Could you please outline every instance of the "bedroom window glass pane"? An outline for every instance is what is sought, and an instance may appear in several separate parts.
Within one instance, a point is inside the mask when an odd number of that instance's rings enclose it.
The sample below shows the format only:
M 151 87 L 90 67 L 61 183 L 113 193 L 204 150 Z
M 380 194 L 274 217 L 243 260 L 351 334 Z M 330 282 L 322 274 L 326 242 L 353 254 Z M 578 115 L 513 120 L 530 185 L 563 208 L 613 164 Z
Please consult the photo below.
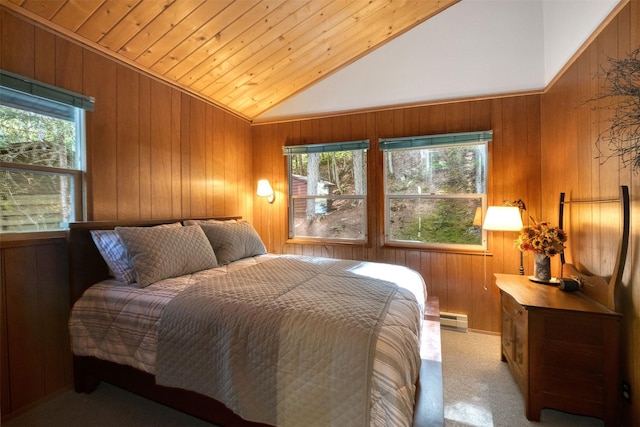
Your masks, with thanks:
M 82 220 L 82 180 L 84 141 L 84 110 L 80 108 L 6 88 L 0 86 L 0 200 L 1 206 L 0 233 L 44 231 L 65 229 L 67 221 Z
M 20 172 L 4 170 L 0 172 L 2 184 L 2 232 L 9 232 L 48 231 L 65 229 L 64 224 L 74 219 L 70 216 L 74 210 L 74 181 L 73 176 L 69 175 L 41 173 Z
M 289 174 L 289 238 L 295 238 L 358 241 L 366 241 L 366 196 L 367 192 L 366 171 L 366 149 L 329 151 L 326 144 L 324 152 L 306 152 L 287 155 Z
M 428 147 L 389 149 L 384 151 L 385 203 L 385 235 L 387 243 L 425 246 L 433 246 L 464 249 L 483 248 L 484 242 L 481 225 L 478 219 L 486 209 L 487 149 L 487 142 L 448 144 Z

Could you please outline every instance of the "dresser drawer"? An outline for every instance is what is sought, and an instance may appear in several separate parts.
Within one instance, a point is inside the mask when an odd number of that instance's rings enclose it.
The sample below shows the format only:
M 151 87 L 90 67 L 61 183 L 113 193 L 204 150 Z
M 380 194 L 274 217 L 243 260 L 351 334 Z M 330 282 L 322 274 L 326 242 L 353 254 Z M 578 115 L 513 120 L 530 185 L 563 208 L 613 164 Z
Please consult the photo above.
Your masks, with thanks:
M 527 313 L 526 309 L 515 301 L 511 296 L 505 293 L 502 293 L 502 305 L 504 313 L 510 317 L 511 317 L 512 321 L 519 323 L 522 325 L 526 324 Z

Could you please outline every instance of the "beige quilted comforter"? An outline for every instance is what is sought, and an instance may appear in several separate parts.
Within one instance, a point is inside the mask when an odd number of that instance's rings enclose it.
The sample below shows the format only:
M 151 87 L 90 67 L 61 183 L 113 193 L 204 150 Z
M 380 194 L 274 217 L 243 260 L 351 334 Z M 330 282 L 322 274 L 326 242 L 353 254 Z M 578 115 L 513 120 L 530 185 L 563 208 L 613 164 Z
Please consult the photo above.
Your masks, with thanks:
M 403 267 L 382 264 L 289 256 L 276 257 L 268 255 L 240 261 L 229 266 L 162 281 L 144 289 L 122 286 L 109 280 L 94 286 L 75 304 L 70 321 L 73 354 L 93 356 L 132 366 L 155 374 L 159 383 L 191 389 L 216 398 L 247 419 L 283 426 L 411 425 L 415 384 L 419 367 L 419 337 L 425 291 L 423 281 L 417 273 Z M 169 315 L 180 312 L 180 307 L 197 316 Z M 207 298 L 215 301 L 213 312 Z M 202 312 L 209 321 L 200 322 Z M 320 315 L 330 316 L 317 323 Z M 197 330 L 205 331 L 206 335 L 195 334 Z M 242 314 L 234 319 L 233 312 Z

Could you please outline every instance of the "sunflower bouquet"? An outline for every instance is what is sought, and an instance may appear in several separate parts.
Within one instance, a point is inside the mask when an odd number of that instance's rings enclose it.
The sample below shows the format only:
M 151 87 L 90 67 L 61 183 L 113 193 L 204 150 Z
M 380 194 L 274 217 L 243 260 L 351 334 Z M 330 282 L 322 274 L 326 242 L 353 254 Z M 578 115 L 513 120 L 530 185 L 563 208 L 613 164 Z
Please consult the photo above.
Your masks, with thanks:
M 565 247 L 564 243 L 567 241 L 567 233 L 558 227 L 550 226 L 548 222 L 541 222 L 531 226 L 527 226 L 522 228 L 519 236 L 516 242 L 517 247 L 522 251 L 529 251 L 551 257 L 564 251 Z

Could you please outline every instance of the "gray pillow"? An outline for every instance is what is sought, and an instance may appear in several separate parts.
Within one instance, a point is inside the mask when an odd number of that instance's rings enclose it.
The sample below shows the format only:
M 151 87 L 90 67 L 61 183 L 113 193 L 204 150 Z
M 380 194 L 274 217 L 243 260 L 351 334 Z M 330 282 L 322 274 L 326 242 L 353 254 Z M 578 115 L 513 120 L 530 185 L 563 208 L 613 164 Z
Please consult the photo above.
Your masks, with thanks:
M 266 253 L 266 249 L 258 234 L 249 222 L 244 221 L 232 223 L 233 222 L 199 224 L 212 246 L 217 258 L 219 265 L 224 265 L 239 259 L 257 255 L 261 255 Z
M 124 284 L 129 285 L 135 282 L 135 273 L 132 266 L 125 246 L 119 234 L 114 230 L 91 230 L 91 235 L 95 244 L 109 268 L 111 274 L 115 279 Z M 182 227 L 180 222 L 165 224 L 154 226 L 158 228 L 177 227 Z
M 144 287 L 161 280 L 219 266 L 212 248 L 203 231 L 198 227 L 162 228 L 138 227 L 117 227 L 116 230 L 124 242 L 136 275 L 138 286 Z

